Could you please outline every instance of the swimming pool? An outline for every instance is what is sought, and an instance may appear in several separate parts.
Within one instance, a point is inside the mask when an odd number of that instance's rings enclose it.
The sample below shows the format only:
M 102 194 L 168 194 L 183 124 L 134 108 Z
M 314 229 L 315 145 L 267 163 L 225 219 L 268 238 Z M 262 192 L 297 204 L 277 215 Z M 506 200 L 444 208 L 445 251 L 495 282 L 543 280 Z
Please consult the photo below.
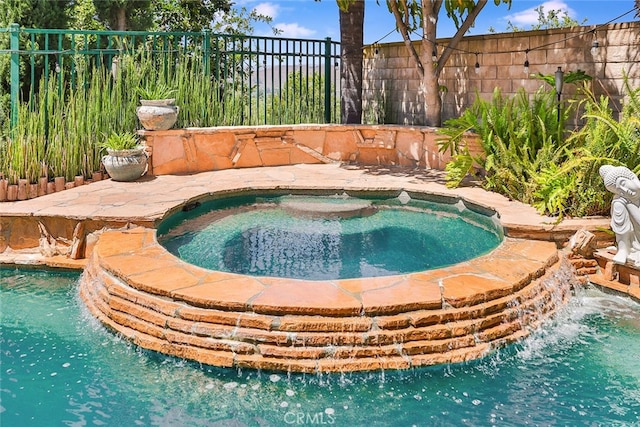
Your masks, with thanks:
M 78 274 L 0 269 L 1 313 L 0 343 L 2 350 L 0 418 L 2 426 L 83 425 L 164 425 L 179 426 L 246 425 L 267 426 L 328 424 L 340 426 L 437 425 L 631 425 L 640 423 L 640 304 L 592 289 L 581 290 L 552 320 L 524 340 L 474 362 L 400 371 L 338 374 L 288 374 L 263 371 L 216 368 L 144 351 L 109 332 L 85 310 L 77 295 Z

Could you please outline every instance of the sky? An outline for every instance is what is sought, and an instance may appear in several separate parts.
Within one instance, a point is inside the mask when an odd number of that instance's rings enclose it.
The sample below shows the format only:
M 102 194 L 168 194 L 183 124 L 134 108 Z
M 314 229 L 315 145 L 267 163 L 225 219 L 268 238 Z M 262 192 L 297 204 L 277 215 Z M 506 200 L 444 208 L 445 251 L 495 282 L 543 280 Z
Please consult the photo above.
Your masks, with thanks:
M 538 14 L 534 9 L 542 5 L 545 11 L 554 10 L 564 10 L 570 17 L 584 25 L 593 25 L 604 24 L 633 9 L 634 0 L 513 0 L 510 10 L 505 4 L 497 6 L 490 0 L 476 20 L 475 26 L 467 35 L 487 34 L 492 27 L 497 32 L 505 32 L 510 21 L 516 27 L 528 29 L 538 21 Z M 312 39 L 322 39 L 329 37 L 336 42 L 340 40 L 338 7 L 335 0 L 235 0 L 236 7 L 244 7 L 248 10 L 254 10 L 273 18 L 272 25 L 281 31 L 280 37 Z M 365 10 L 364 43 L 368 44 L 401 41 L 400 35 L 396 32 L 393 15 L 388 11 L 385 0 L 366 0 Z M 454 36 L 455 26 L 444 14 L 439 17 L 437 38 Z M 254 35 L 263 36 L 272 36 L 274 32 L 266 25 L 256 25 Z M 613 22 L 627 22 L 636 20 L 634 11 Z

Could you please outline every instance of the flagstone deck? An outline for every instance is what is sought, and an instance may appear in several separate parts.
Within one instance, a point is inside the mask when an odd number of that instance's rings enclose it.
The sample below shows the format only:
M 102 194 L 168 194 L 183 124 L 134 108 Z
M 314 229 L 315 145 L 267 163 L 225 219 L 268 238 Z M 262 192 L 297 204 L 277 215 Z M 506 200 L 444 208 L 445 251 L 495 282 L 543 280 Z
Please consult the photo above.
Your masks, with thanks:
M 444 172 L 436 170 L 369 167 L 346 167 L 335 164 L 300 164 L 288 166 L 220 170 L 189 175 L 167 175 L 142 178 L 135 182 L 120 182 L 105 180 L 36 198 L 17 202 L 0 202 L 0 262 L 38 262 L 41 236 L 40 222 L 59 243 L 73 240 L 75 228 L 81 223 L 85 236 L 103 228 L 118 228 L 130 224 L 154 228 L 163 218 L 192 202 L 212 194 L 231 194 L 246 190 L 264 190 L 277 189 L 331 191 L 398 191 L 402 190 L 457 197 L 497 212 L 507 236 L 564 242 L 578 229 L 585 227 L 598 234 L 600 228 L 608 228 L 608 219 L 568 219 L 558 224 L 555 219 L 541 216 L 532 207 L 474 187 L 447 189 L 444 184 Z

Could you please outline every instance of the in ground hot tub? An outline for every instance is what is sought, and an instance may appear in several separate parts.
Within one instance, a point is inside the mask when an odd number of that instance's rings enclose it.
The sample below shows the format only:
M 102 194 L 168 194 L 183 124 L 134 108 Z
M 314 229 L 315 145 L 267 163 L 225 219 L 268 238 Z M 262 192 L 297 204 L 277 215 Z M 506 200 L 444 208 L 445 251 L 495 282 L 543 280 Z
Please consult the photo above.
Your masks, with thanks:
M 502 237 L 500 223 L 492 211 L 458 198 L 427 193 L 379 190 L 351 192 L 352 199 L 335 190 L 306 192 L 298 188 L 207 195 L 211 200 L 191 203 L 165 220 L 157 230 L 138 228 L 102 233 L 80 282 L 80 294 L 90 311 L 106 325 L 141 347 L 215 366 L 303 372 L 333 372 L 407 368 L 475 359 L 526 336 L 566 300 L 576 279 L 570 265 L 559 258 L 555 243 Z M 325 195 L 321 202 L 313 195 L 321 192 Z
M 174 215 L 162 224 L 158 231 L 158 241 L 173 254 L 190 263 L 209 269 L 249 275 L 316 280 L 328 280 L 397 275 L 432 269 L 459 263 L 485 254 L 499 245 L 503 237 L 501 227 L 494 215 L 490 217 L 468 208 L 463 202 L 449 204 L 411 198 L 405 191 L 398 196 L 389 198 L 350 197 L 344 193 L 327 196 L 294 195 L 272 196 L 247 196 L 214 200 L 199 205 L 194 209 Z

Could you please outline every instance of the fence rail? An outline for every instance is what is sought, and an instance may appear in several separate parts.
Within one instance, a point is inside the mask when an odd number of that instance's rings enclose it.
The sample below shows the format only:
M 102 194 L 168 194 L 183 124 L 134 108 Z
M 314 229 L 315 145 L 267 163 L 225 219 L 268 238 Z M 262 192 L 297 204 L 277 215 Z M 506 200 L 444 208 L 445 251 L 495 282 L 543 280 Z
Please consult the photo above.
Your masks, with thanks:
M 288 124 L 304 122 L 338 122 L 340 118 L 339 106 L 340 44 L 328 38 L 321 40 L 214 34 L 207 30 L 200 32 L 161 32 L 68 30 L 20 28 L 16 23 L 7 28 L 0 28 L 0 57 L 8 55 L 10 59 L 10 74 L 11 124 L 15 124 L 19 102 L 30 99 L 51 76 L 59 76 L 59 86 L 65 84 L 61 76 L 75 76 L 76 58 L 81 57 L 92 62 L 94 66 L 117 68 L 117 59 L 143 49 L 156 57 L 173 58 L 177 55 L 202 56 L 202 70 L 221 93 L 230 94 L 231 108 L 243 112 L 239 124 Z M 320 111 L 309 114 L 309 105 Z M 164 66 L 172 67 L 168 59 Z

